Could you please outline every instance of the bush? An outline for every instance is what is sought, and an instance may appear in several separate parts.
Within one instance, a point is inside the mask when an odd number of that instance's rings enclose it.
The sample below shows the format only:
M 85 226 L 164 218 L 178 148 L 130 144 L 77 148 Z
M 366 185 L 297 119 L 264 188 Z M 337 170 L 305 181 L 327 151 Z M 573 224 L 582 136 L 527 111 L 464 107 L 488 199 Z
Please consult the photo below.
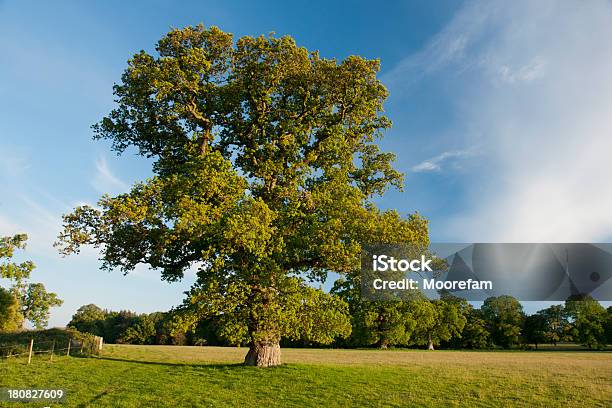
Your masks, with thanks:
M 28 351 L 30 340 L 34 339 L 33 351 L 41 351 L 50 350 L 54 340 L 56 350 L 67 348 L 68 340 L 72 339 L 72 347 L 87 354 L 97 354 L 98 350 L 95 346 L 95 336 L 88 333 L 82 333 L 73 329 L 65 329 L 53 328 L 55 329 L 25 331 L 9 333 L 0 333 L 0 356 L 4 356 L 25 353 Z

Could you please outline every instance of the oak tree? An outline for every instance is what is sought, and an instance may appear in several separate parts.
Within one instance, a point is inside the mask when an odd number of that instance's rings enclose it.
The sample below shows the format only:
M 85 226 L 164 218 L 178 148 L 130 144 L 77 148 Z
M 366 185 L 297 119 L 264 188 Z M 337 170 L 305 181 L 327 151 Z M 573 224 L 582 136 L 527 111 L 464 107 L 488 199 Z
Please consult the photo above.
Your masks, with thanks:
M 591 349 L 593 348 L 604 349 L 607 341 L 606 337 L 605 328 L 608 315 L 605 308 L 599 302 L 588 295 L 574 295 L 567 299 L 565 303 L 565 311 L 570 321 L 570 333 L 574 341 L 584 345 Z
M 490 297 L 485 300 L 481 308 L 482 314 L 487 324 L 488 330 L 494 343 L 505 348 L 509 348 L 519 343 L 525 315 L 522 306 L 518 300 L 511 296 L 505 295 L 495 297 Z
M 131 58 L 119 84 L 114 87 L 117 107 L 94 126 L 95 138 L 111 140 L 114 151 L 134 150 L 151 160 L 153 175 L 124 194 L 101 197 L 96 208 L 83 205 L 64 217 L 65 228 L 58 241 L 64 254 L 76 252 L 82 244 L 100 247 L 104 268 L 129 272 L 141 263 L 160 270 L 163 279 L 170 281 L 182 279 L 186 270 L 193 269 L 198 277 L 178 315 L 182 327 L 193 326 L 202 319 L 215 316 L 226 339 L 249 344 L 245 364 L 261 366 L 280 365 L 280 338 L 285 337 L 328 343 L 351 332 L 345 302 L 309 284 L 324 281 L 330 271 L 345 274 L 359 269 L 360 244 L 373 238 L 380 222 L 399 230 L 407 228 L 407 221 L 394 211 L 379 211 L 373 201 L 391 186 L 402 187 L 402 175 L 392 167 L 393 155 L 380 150 L 378 140 L 391 123 L 382 113 L 387 90 L 377 78 L 380 62 L 352 55 L 341 61 L 324 58 L 297 45 L 291 37 L 243 37 L 234 42 L 232 35 L 215 28 L 201 26 L 172 30 L 159 41 L 154 54 L 141 51 Z

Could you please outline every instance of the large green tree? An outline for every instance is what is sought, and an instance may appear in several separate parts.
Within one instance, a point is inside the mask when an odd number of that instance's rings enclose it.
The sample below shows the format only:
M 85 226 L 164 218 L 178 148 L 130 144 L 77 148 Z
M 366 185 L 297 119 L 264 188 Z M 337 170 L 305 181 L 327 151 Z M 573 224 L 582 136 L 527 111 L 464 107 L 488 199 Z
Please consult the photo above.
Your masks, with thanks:
M 21 283 L 14 286 L 14 290 L 18 297 L 22 314 L 25 320 L 29 321 L 36 329 L 41 329 L 47 326 L 50 316 L 50 308 L 63 305 L 63 301 L 54 293 L 47 291 L 43 283 Z
M 465 314 L 466 322 L 461 333 L 460 337 L 451 338 L 451 344 L 457 348 L 480 349 L 488 348 L 492 346 L 491 336 L 488 330 L 488 326 L 481 310 L 469 305 Z
M 607 340 L 605 329 L 608 317 L 606 309 L 596 300 L 589 296 L 578 295 L 569 298 L 565 303 L 565 310 L 570 321 L 570 332 L 572 337 L 575 342 L 583 344 L 589 348 L 605 348 Z
M 94 304 L 88 304 L 79 307 L 68 324 L 68 327 L 72 327 L 81 332 L 87 333 L 91 333 L 95 335 L 104 337 L 104 322 L 108 315 L 106 311 Z M 108 341 L 107 337 L 106 341 Z
M 419 290 L 404 290 L 393 292 L 382 292 L 362 291 L 362 278 L 366 278 L 359 269 L 348 273 L 333 284 L 332 293 L 339 296 L 348 303 L 351 318 L 352 332 L 348 343 L 352 346 L 374 346 L 383 349 L 396 345 L 408 345 L 417 324 L 417 318 L 422 311 L 422 302 L 426 301 Z M 378 230 L 374 236 L 382 243 L 391 243 L 391 241 L 427 244 L 427 225 L 421 217 L 413 215 L 407 218 L 406 228 L 399 230 L 393 230 L 391 225 L 384 223 L 379 224 Z M 388 274 L 385 279 L 404 279 L 404 272 Z
M 556 346 L 560 342 L 565 341 L 570 339 L 570 335 L 571 325 L 569 324 L 568 317 L 563 305 L 553 305 L 545 309 L 538 311 L 538 315 L 541 315 L 545 320 L 545 328 L 544 337 L 546 343 L 551 343 Z
M 47 326 L 50 314 L 50 308 L 63 305 L 63 301 L 54 293 L 47 291 L 43 283 L 35 283 L 29 282 L 30 275 L 35 268 L 34 262 L 29 261 L 19 262 L 15 262 L 13 258 L 16 250 L 24 250 L 26 246 L 26 242 L 28 238 L 26 234 L 16 234 L 18 235 L 4 237 L 0 238 L 0 277 L 8 280 L 13 283 L 10 290 L 16 302 L 21 317 L 20 321 L 24 324 L 28 321 L 35 327 L 39 329 L 43 328 Z
M 468 311 L 468 303 L 464 300 L 451 295 L 443 294 L 440 299 L 422 302 L 417 306 L 420 313 L 415 314 L 417 322 L 414 337 L 414 344 L 426 344 L 429 350 L 434 350 L 436 345 L 439 345 L 442 341 L 447 342 L 452 338 L 456 338 L 460 337 L 467 320 L 465 315 Z
M 118 106 L 94 127 L 96 138 L 110 140 L 115 151 L 134 150 L 152 161 L 153 176 L 133 186 L 127 194 L 101 197 L 97 208 L 82 206 L 64 218 L 65 228 L 60 237 L 61 250 L 68 255 L 87 243 L 101 248 L 104 269 L 118 268 L 127 273 L 142 263 L 161 270 L 163 279 L 177 281 L 189 267 L 197 271 L 197 280 L 183 306 L 181 325 L 192 326 L 205 317 L 217 316 L 226 338 L 249 343 L 245 364 L 261 366 L 280 365 L 280 338 L 289 337 L 327 343 L 350 332 L 346 302 L 309 285 L 308 281 L 323 282 L 329 272 L 348 273 L 359 269 L 360 243 L 373 240 L 380 224 L 399 231 L 411 229 L 410 224 L 394 211 L 380 212 L 372 201 L 390 186 L 402 187 L 402 176 L 392 166 L 393 154 L 382 152 L 376 142 L 391 123 L 381 112 L 388 92 L 377 78 L 380 62 L 352 56 L 338 62 L 297 46 L 292 37 L 242 37 L 234 43 L 232 35 L 217 29 L 200 26 L 171 31 L 158 42 L 155 53 L 140 52 L 131 58 L 119 84 L 113 88 Z M 412 231 L 414 239 L 424 231 Z
M 417 323 L 414 315 L 415 309 L 414 304 L 400 299 L 382 301 L 367 300 L 360 297 L 359 288 L 348 284 L 346 280 L 337 280 L 332 292 L 340 296 L 348 302 L 351 318 L 352 331 L 349 343 L 352 346 L 374 346 L 383 349 L 396 345 L 408 345 Z
M 482 314 L 487 324 L 488 330 L 494 343 L 505 348 L 508 348 L 519 343 L 523 324 L 525 317 L 522 306 L 518 300 L 511 296 L 505 295 L 497 297 L 490 297 L 485 300 L 481 308 Z
M 539 344 L 546 343 L 547 341 L 548 326 L 546 318 L 542 313 L 538 312 L 538 313 L 531 315 L 527 316 L 524 321 L 523 334 L 524 340 L 526 344 L 534 344 L 537 350 Z

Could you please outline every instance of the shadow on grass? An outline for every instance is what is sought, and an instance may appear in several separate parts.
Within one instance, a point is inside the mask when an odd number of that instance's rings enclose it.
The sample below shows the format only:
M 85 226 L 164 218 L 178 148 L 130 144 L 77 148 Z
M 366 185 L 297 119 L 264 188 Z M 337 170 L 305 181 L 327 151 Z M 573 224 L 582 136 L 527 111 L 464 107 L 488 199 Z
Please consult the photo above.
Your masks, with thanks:
M 231 369 L 235 370 L 248 369 L 255 369 L 256 367 L 245 366 L 241 363 L 202 363 L 176 362 L 147 361 L 127 359 L 107 356 L 98 356 L 97 359 L 102 360 L 145 365 L 167 366 L 204 368 L 217 369 Z M 271 367 L 272 369 L 282 367 L 284 366 L 280 366 L 278 367 Z

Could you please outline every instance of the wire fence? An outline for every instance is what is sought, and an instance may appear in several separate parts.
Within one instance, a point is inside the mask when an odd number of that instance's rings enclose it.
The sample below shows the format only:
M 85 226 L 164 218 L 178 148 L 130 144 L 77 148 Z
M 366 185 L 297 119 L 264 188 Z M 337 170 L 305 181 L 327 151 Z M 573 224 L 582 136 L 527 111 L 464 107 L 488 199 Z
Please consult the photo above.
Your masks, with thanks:
M 70 339 L 62 341 L 54 340 L 48 340 L 40 341 L 32 338 L 27 344 L 23 343 L 16 343 L 5 345 L 0 345 L 0 360 L 8 361 L 21 358 L 27 358 L 28 364 L 31 364 L 33 356 L 43 356 L 48 355 L 48 360 L 53 361 L 54 356 L 90 356 L 98 353 L 102 346 L 102 338 L 96 337 L 94 342 L 86 342 Z

